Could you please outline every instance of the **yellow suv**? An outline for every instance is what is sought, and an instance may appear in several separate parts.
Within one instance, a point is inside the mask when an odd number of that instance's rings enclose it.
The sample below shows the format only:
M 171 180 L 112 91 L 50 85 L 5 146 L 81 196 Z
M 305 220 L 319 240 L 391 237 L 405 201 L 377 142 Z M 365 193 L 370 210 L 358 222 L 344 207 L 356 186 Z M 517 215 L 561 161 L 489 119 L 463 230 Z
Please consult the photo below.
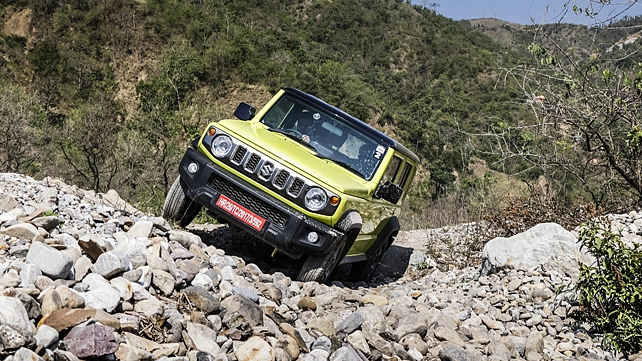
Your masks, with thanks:
M 313 96 L 293 88 L 283 88 L 257 113 L 255 107 L 241 102 L 234 114 L 238 119 L 221 120 L 210 124 L 204 132 L 188 149 L 179 166 L 179 175 L 169 191 L 163 209 L 163 218 L 180 222 L 183 227 L 191 222 L 203 206 L 221 222 L 236 226 L 294 258 L 305 257 L 297 280 L 324 282 L 339 263 L 351 263 L 351 279 L 370 281 L 378 263 L 400 229 L 398 218 L 403 200 L 415 174 L 419 158 L 405 147 L 378 130 Z

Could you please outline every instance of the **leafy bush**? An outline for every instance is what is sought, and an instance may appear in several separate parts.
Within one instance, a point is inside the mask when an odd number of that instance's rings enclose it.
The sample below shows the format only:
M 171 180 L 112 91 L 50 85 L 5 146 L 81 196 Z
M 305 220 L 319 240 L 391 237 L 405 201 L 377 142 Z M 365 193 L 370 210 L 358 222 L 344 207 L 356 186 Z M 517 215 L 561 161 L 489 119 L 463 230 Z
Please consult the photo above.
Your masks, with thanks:
M 579 239 L 583 247 L 596 258 L 592 265 L 582 265 L 579 280 L 575 287 L 579 294 L 581 316 L 587 321 L 593 324 L 597 332 L 604 334 L 604 343 L 617 351 L 627 354 L 636 353 L 642 349 L 642 294 L 640 274 L 642 267 L 642 246 L 636 243 L 625 244 L 620 234 L 614 233 L 606 229 L 596 222 L 589 222 L 582 227 Z
M 185 40 L 178 39 L 173 42 L 173 46 L 167 50 L 156 74 L 148 80 L 139 82 L 135 87 L 140 100 L 140 105 L 142 112 L 147 113 L 156 111 L 160 109 L 170 112 L 183 109 L 190 98 L 195 89 L 198 89 L 199 83 L 204 71 L 204 65 L 203 60 Z M 172 126 L 180 128 L 177 124 L 164 124 L 167 131 L 174 133 Z

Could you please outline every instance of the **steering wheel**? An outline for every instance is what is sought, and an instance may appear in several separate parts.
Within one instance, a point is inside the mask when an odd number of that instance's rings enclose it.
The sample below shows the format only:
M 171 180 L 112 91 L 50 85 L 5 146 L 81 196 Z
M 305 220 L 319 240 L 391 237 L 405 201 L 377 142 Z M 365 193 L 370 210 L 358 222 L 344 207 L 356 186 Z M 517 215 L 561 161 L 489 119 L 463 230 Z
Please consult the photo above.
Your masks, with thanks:
M 283 131 L 296 136 L 300 138 L 304 135 L 303 134 L 297 130 L 292 128 L 287 128 L 289 129 L 283 129 Z

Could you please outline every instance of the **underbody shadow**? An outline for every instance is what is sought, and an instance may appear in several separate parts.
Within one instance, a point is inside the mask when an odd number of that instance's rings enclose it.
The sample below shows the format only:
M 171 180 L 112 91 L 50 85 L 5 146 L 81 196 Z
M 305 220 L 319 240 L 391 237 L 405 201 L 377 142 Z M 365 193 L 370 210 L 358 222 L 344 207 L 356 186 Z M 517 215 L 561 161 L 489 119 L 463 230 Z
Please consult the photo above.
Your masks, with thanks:
M 272 274 L 276 272 L 280 272 L 294 280 L 304 261 L 304 257 L 294 259 L 280 252 L 273 254 L 274 248 L 237 228 L 218 225 L 198 225 L 188 227 L 188 231 L 199 236 L 204 243 L 215 247 L 224 251 L 226 255 L 239 257 L 247 264 L 254 263 L 264 274 Z M 374 287 L 384 284 L 394 282 L 403 276 L 408 266 L 412 248 L 400 247 L 393 244 L 388 250 L 382 259 L 376 270 L 372 281 L 367 284 L 363 282 L 354 282 L 350 280 L 350 265 L 340 265 L 330 277 L 326 283 L 331 285 L 334 281 L 338 281 L 348 288 L 362 287 Z
M 276 272 L 280 272 L 294 280 L 304 259 L 295 260 L 279 252 L 273 253 L 275 248 L 237 228 L 223 225 L 198 225 L 188 227 L 188 231 L 199 236 L 204 244 L 213 246 L 224 251 L 226 255 L 238 257 L 242 259 L 246 265 L 252 263 L 258 266 L 261 271 L 266 274 L 271 274 Z
M 413 252 L 412 248 L 397 246 L 393 244 L 386 252 L 376 268 L 375 273 L 371 281 L 367 283 L 361 282 L 353 282 L 350 278 L 350 271 L 351 265 L 340 265 L 333 275 L 335 280 L 342 282 L 346 286 L 351 288 L 364 287 L 374 288 L 375 287 L 395 282 L 404 276 L 409 264 L 410 257 Z

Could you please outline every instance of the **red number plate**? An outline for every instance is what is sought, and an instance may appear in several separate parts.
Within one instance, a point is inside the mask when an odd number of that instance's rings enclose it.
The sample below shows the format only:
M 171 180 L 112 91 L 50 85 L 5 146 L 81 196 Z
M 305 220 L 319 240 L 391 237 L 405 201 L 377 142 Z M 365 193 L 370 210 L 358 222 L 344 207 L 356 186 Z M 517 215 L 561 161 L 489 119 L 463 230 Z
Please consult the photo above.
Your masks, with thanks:
M 257 230 L 257 231 L 261 231 L 265 223 L 265 219 L 259 216 L 253 212 L 242 206 L 234 201 L 223 195 L 220 195 L 216 203 L 217 206 L 241 221 L 251 227 Z

